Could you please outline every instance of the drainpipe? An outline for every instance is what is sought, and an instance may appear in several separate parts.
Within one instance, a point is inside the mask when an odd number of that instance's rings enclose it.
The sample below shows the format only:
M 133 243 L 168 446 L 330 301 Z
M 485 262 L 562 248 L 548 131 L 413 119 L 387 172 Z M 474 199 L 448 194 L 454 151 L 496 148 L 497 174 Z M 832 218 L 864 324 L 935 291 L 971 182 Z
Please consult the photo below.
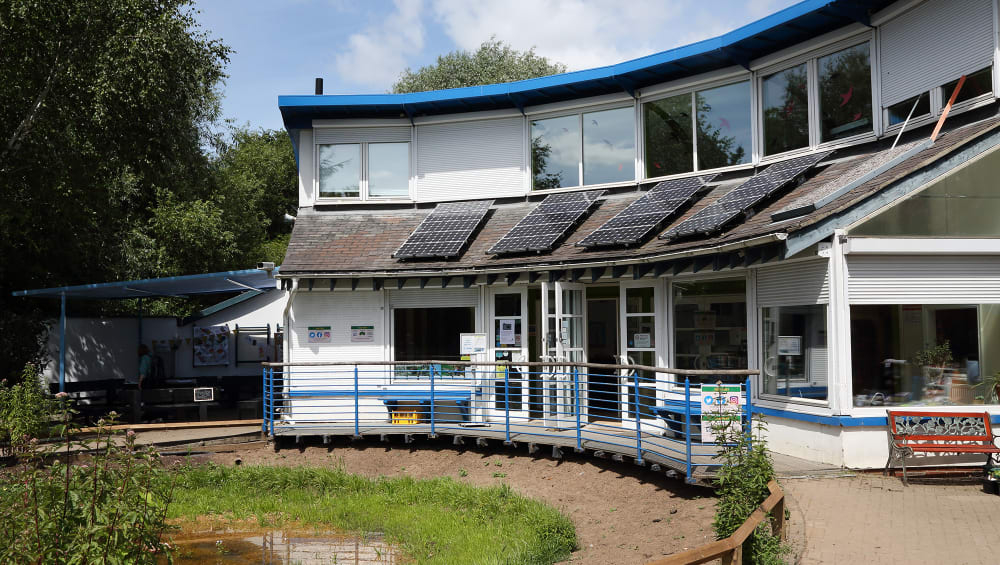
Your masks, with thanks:
M 283 312 L 283 319 L 285 326 L 283 342 L 283 359 L 285 363 L 290 362 L 289 356 L 290 354 L 290 340 L 289 329 L 290 325 L 289 318 L 290 311 L 294 298 L 298 291 L 299 285 L 299 279 L 294 277 L 291 281 L 291 288 L 287 302 Z

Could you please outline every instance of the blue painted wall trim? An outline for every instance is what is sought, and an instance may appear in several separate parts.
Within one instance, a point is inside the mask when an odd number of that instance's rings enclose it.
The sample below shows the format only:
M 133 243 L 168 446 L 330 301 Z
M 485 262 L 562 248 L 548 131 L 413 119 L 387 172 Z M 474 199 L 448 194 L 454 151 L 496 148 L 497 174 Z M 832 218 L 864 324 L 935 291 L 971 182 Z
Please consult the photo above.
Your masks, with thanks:
M 758 414 L 830 426 L 843 427 L 886 427 L 888 423 L 887 417 L 862 417 L 817 415 L 758 406 L 752 406 L 752 412 Z M 991 416 L 991 424 L 1000 424 L 1000 415 L 996 414 Z M 967 407 L 956 407 L 956 411 L 974 411 Z M 919 410 L 920 406 L 911 408 Z

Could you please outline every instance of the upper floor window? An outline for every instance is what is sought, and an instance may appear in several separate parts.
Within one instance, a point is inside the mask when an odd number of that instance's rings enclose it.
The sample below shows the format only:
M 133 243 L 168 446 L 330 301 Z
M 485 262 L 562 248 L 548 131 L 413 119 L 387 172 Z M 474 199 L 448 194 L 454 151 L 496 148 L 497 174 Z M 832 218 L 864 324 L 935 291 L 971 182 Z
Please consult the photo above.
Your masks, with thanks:
M 532 187 L 536 190 L 630 181 L 635 178 L 635 131 L 634 108 L 630 107 L 590 112 L 531 121 L 531 155 L 533 179 Z
M 324 198 L 348 198 L 371 199 L 387 198 L 404 199 L 409 197 L 409 143 L 401 142 L 353 143 L 323 144 L 318 145 L 318 169 L 319 197 Z
M 873 132 L 870 48 L 867 42 L 810 60 L 765 76 L 761 80 L 763 142 L 764 155 L 771 155 L 810 146 L 812 138 L 821 143 L 866 133 Z M 817 107 L 818 124 L 813 124 L 810 118 L 810 107 Z M 817 99 L 810 94 L 810 81 L 816 82 Z
M 750 110 L 751 104 L 749 80 L 661 99 L 643 104 L 646 178 L 650 178 L 747 163 L 752 159 L 752 143 Z
M 988 67 L 967 75 L 966 80 L 955 101 L 955 105 L 979 97 L 992 92 L 992 67 Z M 950 98 L 959 80 L 955 80 L 942 86 L 943 103 L 946 103 Z

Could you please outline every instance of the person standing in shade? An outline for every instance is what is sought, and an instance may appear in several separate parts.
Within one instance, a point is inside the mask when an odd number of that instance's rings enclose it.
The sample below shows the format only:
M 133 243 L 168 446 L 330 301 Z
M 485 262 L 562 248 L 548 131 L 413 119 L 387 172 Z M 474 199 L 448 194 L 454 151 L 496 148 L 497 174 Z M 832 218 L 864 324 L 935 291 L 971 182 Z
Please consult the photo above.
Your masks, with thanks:
M 130 408 L 129 423 L 140 423 L 142 416 L 142 390 L 143 382 L 147 380 L 150 376 L 152 369 L 153 360 L 149 348 L 144 344 L 139 344 L 138 349 L 139 361 L 137 375 L 130 378 L 126 378 L 125 386 Z

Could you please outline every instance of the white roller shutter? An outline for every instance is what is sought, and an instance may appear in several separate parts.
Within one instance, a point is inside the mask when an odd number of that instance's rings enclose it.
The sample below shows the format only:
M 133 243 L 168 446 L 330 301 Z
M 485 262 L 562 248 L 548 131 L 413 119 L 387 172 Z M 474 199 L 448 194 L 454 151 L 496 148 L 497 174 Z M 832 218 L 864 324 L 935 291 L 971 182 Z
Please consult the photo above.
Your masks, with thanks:
M 889 106 L 992 64 L 994 52 L 993 0 L 929 0 L 880 26 L 881 47 L 880 54 L 882 97 L 883 108 Z
M 762 267 L 757 270 L 757 302 L 759 307 L 787 306 L 815 304 L 824 304 L 829 302 L 829 277 L 827 260 L 805 261 L 769 267 Z
M 848 283 L 849 301 L 853 304 L 951 304 L 1000 303 L 1000 256 L 861 256 L 849 255 L 848 260 Z
M 387 126 L 385 127 L 320 128 L 313 129 L 316 145 L 326 144 L 375 142 L 411 142 L 411 128 L 407 126 Z
M 479 302 L 479 292 L 477 288 L 469 289 L 411 289 L 389 291 L 389 303 L 392 308 L 433 308 L 456 307 L 476 307 Z
M 518 195 L 526 192 L 525 176 L 524 119 L 520 117 L 437 124 L 417 125 L 416 130 L 416 201 L 456 200 Z

